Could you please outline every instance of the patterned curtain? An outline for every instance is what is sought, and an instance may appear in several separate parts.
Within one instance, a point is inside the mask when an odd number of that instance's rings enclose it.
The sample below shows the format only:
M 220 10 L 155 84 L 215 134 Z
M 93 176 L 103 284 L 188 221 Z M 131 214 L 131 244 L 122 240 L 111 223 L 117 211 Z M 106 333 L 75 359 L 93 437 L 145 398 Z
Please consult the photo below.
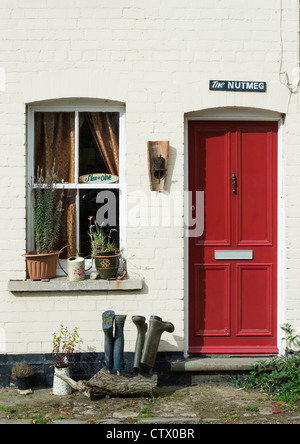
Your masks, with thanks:
M 59 180 L 70 183 L 74 183 L 75 179 L 75 114 L 64 112 L 35 112 L 35 174 L 36 176 L 38 166 L 44 170 L 51 170 L 55 161 L 55 168 L 59 176 Z M 65 256 L 72 256 L 76 254 L 76 206 L 75 202 L 76 190 L 65 190 L 64 197 L 64 210 L 60 245 L 56 246 L 60 249 L 67 244 L 73 246 L 67 249 Z
M 111 175 L 119 176 L 119 117 L 118 113 L 106 112 L 92 112 L 90 113 L 86 113 L 86 118 L 101 155 L 103 158 Z

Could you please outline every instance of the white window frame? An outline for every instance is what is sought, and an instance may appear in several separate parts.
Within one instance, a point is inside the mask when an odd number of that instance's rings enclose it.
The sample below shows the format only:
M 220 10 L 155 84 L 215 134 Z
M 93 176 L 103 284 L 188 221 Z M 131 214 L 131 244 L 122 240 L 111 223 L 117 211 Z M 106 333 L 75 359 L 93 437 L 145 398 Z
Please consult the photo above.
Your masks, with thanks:
M 119 189 L 119 233 L 120 247 L 124 255 L 126 250 L 125 221 L 126 184 L 125 177 L 125 107 L 116 105 L 94 105 L 90 106 L 82 105 L 60 105 L 30 105 L 28 108 L 28 122 L 27 145 L 27 181 L 31 183 L 31 177 L 34 177 L 34 147 L 35 143 L 34 132 L 34 116 L 35 112 L 73 112 L 75 115 L 75 182 L 72 184 L 57 184 L 56 188 L 73 189 Z M 111 184 L 93 184 L 93 186 L 84 184 L 78 182 L 79 174 L 79 112 L 119 112 L 119 182 Z M 34 241 L 34 233 L 32 203 L 32 194 L 28 189 L 27 198 L 27 251 L 34 250 L 35 246 Z M 76 234 L 76 246 L 78 249 L 79 241 L 79 192 L 76 196 L 77 227 Z M 57 276 L 62 274 L 60 268 L 57 268 Z

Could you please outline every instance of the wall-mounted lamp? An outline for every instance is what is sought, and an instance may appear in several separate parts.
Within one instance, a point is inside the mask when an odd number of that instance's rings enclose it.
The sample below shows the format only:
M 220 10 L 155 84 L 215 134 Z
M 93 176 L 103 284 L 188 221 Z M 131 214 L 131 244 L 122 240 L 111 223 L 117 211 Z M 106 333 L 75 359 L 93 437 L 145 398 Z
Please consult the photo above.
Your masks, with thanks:
M 169 150 L 169 141 L 160 141 L 154 142 L 148 141 L 147 145 L 148 151 L 148 159 L 149 173 L 150 185 L 151 191 L 163 191 L 166 177 L 167 173 L 167 169 Z

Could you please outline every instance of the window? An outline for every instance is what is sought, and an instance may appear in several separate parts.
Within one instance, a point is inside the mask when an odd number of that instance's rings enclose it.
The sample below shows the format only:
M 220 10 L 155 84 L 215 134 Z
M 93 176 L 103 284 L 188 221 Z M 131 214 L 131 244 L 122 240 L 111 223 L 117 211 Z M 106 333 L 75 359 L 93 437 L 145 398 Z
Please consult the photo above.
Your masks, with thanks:
M 59 177 L 59 182 L 55 185 L 58 191 L 63 188 L 63 220 L 58 249 L 68 246 L 64 251 L 63 258 L 75 255 L 77 250 L 84 257 L 90 256 L 90 240 L 88 235 L 89 217 L 96 219 L 100 225 L 104 221 L 107 234 L 113 227 L 112 237 L 120 248 L 124 248 L 124 239 L 123 224 L 120 223 L 124 209 L 124 109 L 120 106 L 91 106 L 87 107 L 55 106 L 30 106 L 28 117 L 28 181 L 34 181 L 37 175 L 37 167 L 50 170 L 55 163 L 55 170 Z M 32 195 L 28 194 L 28 249 L 35 249 L 31 205 Z

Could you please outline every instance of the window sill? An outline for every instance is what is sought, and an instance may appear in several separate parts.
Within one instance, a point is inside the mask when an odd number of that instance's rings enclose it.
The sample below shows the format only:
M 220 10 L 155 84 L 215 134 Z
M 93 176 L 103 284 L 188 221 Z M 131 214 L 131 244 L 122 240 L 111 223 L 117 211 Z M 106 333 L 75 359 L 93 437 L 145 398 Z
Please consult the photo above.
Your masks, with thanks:
M 96 280 L 87 279 L 78 282 L 72 281 L 68 281 L 66 277 L 57 277 L 47 281 L 15 280 L 10 280 L 8 283 L 8 290 L 13 293 L 50 292 L 63 292 L 86 291 L 120 291 L 141 290 L 143 285 L 142 279 L 107 280 L 98 279 Z

